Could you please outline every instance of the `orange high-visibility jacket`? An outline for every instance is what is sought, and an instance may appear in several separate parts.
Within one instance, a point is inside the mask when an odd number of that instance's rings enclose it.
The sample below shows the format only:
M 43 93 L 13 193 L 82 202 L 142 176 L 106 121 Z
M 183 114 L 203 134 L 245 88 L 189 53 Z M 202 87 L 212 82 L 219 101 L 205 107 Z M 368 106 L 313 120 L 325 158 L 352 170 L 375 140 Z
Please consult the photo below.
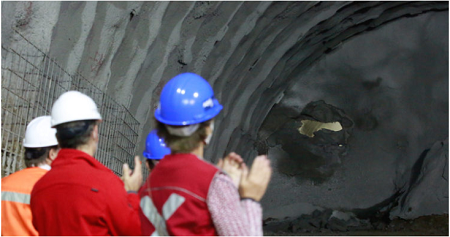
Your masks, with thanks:
M 47 170 L 39 167 L 34 167 L 30 168 L 27 168 L 12 174 L 6 177 L 1 180 L 1 236 L 35 236 L 39 235 L 32 223 L 32 215 L 30 207 L 30 196 L 32 189 L 35 184 L 43 175 L 47 173 Z

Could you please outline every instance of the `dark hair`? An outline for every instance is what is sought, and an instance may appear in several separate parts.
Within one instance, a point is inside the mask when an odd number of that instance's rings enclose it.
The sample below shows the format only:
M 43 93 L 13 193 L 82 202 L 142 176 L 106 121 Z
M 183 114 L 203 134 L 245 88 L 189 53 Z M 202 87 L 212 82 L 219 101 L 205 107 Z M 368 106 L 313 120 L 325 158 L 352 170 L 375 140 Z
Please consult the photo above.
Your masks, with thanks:
M 156 165 L 155 162 L 155 160 L 151 159 L 146 159 L 146 161 L 150 169 L 150 171 L 153 170 Z
M 173 135 L 168 132 L 166 125 L 156 120 L 157 134 L 159 137 L 163 138 L 166 145 L 170 148 L 172 153 L 189 153 L 199 147 L 200 143 L 206 139 L 207 135 L 206 128 L 210 125 L 212 120 L 205 121 L 199 124 L 199 128 L 190 136 L 184 137 Z M 175 127 L 181 127 L 179 126 L 172 126 Z
M 57 149 L 59 145 L 55 145 L 55 146 L 46 147 L 34 148 L 25 148 L 24 156 L 25 164 L 27 168 L 37 166 L 45 162 L 49 155 L 50 150 L 53 149 Z
M 97 123 L 97 120 L 85 120 L 83 121 L 77 121 L 60 124 L 56 126 L 57 134 L 56 132 L 56 137 L 61 148 L 70 148 L 75 149 L 82 145 L 88 144 L 89 139 L 94 127 Z

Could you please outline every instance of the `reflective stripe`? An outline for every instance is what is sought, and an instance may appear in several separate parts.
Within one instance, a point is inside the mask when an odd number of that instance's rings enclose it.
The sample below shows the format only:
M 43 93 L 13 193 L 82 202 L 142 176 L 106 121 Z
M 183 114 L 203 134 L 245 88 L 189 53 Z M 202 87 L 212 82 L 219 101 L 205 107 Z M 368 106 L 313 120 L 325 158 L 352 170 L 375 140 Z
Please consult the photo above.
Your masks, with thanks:
M 164 218 L 159 214 L 157 210 L 150 197 L 146 196 L 141 198 L 140 205 L 142 210 L 144 214 L 152 224 L 155 228 L 155 230 L 152 234 L 152 236 L 167 236 L 168 232 L 166 226 L 165 220 L 168 220 L 173 214 L 184 202 L 185 198 L 176 194 L 171 194 L 168 200 L 164 203 L 163 208 L 163 214 Z
M 1 199 L 2 201 L 6 201 L 17 202 L 25 204 L 30 204 L 30 194 L 19 193 L 15 192 L 2 191 L 1 194 Z
M 163 219 L 159 214 L 150 197 L 146 196 L 145 195 L 142 199 L 141 197 L 140 205 L 142 210 L 144 214 L 152 224 L 155 228 L 155 232 L 151 234 L 153 235 L 158 235 L 167 236 L 168 234 L 167 232 L 165 223 Z
M 178 195 L 173 193 L 169 198 L 164 204 L 162 209 L 165 220 L 168 220 L 177 209 L 184 203 L 185 199 L 184 197 Z
M 198 199 L 203 202 L 206 202 L 206 199 L 201 197 L 198 195 L 188 190 L 181 188 L 172 186 L 169 186 L 165 187 L 151 188 L 152 191 L 156 191 L 163 190 L 171 189 L 184 192 Z

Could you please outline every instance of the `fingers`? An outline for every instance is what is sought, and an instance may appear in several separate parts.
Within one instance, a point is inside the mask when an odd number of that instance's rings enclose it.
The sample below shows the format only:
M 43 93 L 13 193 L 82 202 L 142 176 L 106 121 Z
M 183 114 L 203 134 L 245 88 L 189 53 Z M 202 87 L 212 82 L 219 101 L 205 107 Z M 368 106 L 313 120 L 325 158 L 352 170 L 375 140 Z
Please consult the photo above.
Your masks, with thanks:
M 270 161 L 265 154 L 260 156 L 257 156 L 254 160 L 248 176 L 248 180 L 252 180 L 252 182 L 256 182 L 260 184 L 262 188 L 263 187 L 266 188 L 270 180 L 272 172 L 272 169 L 270 165 Z
M 245 163 L 242 163 L 241 168 L 242 170 L 241 181 L 244 180 L 246 180 L 248 176 L 248 168 Z
M 142 169 L 142 164 L 140 160 L 139 156 L 135 156 L 135 166 L 133 172 L 134 173 L 141 173 Z
M 236 163 L 230 159 L 228 155 L 226 158 L 226 160 L 225 158 L 223 165 L 224 163 L 224 167 L 228 166 L 232 166 Z
M 217 166 L 220 168 L 223 168 L 224 161 L 222 160 L 224 159 L 219 159 L 218 164 L 217 162 Z
M 244 162 L 243 161 L 242 157 L 234 152 L 231 152 L 228 157 L 231 159 L 229 160 L 235 161 L 235 162 L 240 164 L 240 163 Z
M 243 162 L 243 161 L 242 157 L 234 152 L 231 152 L 229 155 L 224 158 L 224 162 L 223 165 L 226 166 L 239 167 Z
M 266 172 L 271 170 L 270 165 L 270 161 L 267 157 L 267 155 L 260 155 L 255 158 L 252 165 L 251 172 L 266 173 Z
M 135 156 L 134 162 L 134 168 L 132 171 L 126 162 L 123 166 L 123 174 L 122 179 L 124 182 L 124 186 L 126 191 L 138 191 L 143 181 L 142 172 L 142 164 L 140 160 L 139 156 Z
M 266 155 L 262 155 L 256 157 L 253 162 L 252 166 L 249 170 L 245 164 L 242 165 L 242 175 L 240 184 L 239 189 L 240 196 L 246 198 L 251 198 L 257 201 L 261 200 L 267 188 L 270 181 L 272 170 L 270 166 L 270 161 Z
M 130 169 L 127 163 L 124 163 L 123 166 L 123 177 L 122 175 L 123 179 L 124 179 L 128 178 L 130 175 Z

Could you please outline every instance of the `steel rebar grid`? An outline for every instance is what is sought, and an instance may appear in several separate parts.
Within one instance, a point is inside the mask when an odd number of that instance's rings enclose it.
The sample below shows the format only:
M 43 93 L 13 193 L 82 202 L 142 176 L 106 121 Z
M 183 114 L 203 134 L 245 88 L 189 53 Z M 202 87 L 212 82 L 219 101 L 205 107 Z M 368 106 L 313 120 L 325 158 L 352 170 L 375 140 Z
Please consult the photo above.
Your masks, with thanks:
M 138 136 L 139 123 L 128 110 L 77 72 L 72 76 L 54 60 L 16 31 L 19 36 L 25 41 L 26 45 L 20 51 L 13 47 L 8 49 L 2 46 L 2 71 L 2 125 L 1 129 L 2 133 L 2 177 L 25 167 L 22 158 L 23 151 L 22 142 L 27 124 L 35 117 L 50 114 L 51 107 L 56 99 L 64 92 L 70 90 L 77 90 L 90 96 L 96 103 L 103 118 L 99 132 L 101 137 L 96 158 L 118 175 L 122 174 L 122 164 L 126 162 L 132 164 Z

